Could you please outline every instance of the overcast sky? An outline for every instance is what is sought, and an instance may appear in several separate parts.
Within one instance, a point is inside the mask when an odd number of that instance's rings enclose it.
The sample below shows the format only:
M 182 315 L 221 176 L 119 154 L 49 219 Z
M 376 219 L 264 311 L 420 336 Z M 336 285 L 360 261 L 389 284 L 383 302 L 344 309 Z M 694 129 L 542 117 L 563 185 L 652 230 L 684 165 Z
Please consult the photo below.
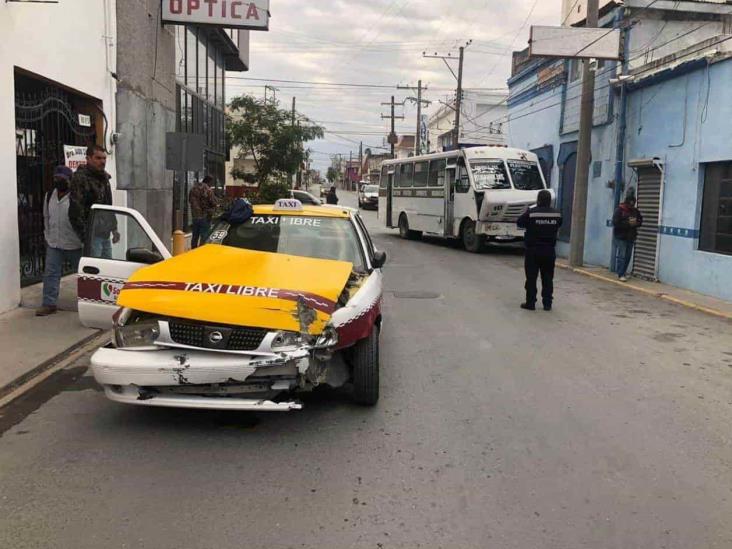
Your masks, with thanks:
M 389 107 L 380 105 L 394 94 L 398 103 L 413 93 L 393 89 L 397 85 L 415 84 L 420 78 L 429 88 L 424 97 L 436 102 L 454 93 L 455 80 L 441 60 L 422 58 L 422 52 L 456 55 L 459 46 L 472 39 L 466 54 L 464 86 L 468 88 L 505 88 L 510 71 L 511 51 L 526 48 L 530 24 L 559 24 L 561 0 L 321 0 L 317 2 L 298 0 L 271 0 L 270 32 L 251 32 L 251 70 L 247 73 L 228 73 L 228 96 L 247 93 L 262 97 L 267 83 L 278 88 L 277 95 L 283 106 L 289 108 L 293 96 L 297 96 L 297 110 L 326 128 L 326 138 L 310 144 L 315 168 L 322 170 L 330 164 L 330 153 L 358 154 L 358 144 L 362 139 L 365 147 L 383 146 L 390 122 L 380 118 L 381 113 L 388 114 Z M 416 126 L 416 107 L 408 104 L 396 111 L 407 119 L 397 122 L 397 133 L 414 133 Z M 273 80 L 290 80 L 331 83 L 327 85 L 294 84 Z M 347 83 L 389 87 L 350 87 L 333 85 Z

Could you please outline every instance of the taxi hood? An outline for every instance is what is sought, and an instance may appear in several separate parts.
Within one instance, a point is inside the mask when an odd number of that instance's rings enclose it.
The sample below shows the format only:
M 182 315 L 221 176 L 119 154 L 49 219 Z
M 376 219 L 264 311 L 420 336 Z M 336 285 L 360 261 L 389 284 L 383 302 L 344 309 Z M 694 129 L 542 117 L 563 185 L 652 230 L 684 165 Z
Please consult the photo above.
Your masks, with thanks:
M 348 281 L 352 271 L 352 264 L 348 262 L 302 257 L 209 244 L 154 265 L 140 269 L 132 275 L 122 289 L 117 302 L 120 306 L 158 315 L 215 323 L 320 334 L 336 308 L 336 304 Z

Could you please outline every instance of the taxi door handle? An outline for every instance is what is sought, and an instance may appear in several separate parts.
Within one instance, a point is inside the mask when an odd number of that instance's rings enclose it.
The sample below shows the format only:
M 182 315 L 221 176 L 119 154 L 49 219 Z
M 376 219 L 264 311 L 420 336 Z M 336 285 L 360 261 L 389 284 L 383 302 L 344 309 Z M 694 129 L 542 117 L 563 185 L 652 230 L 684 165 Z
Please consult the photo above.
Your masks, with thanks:
M 93 274 L 95 275 L 100 273 L 100 269 L 96 267 L 90 266 L 85 266 L 82 270 L 84 273 L 89 274 Z

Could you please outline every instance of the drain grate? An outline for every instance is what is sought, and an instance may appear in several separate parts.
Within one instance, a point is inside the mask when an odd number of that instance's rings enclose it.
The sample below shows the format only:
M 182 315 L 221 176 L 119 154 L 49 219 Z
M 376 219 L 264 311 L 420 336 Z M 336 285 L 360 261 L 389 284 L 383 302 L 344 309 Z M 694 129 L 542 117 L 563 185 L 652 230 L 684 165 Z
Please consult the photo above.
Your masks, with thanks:
M 432 292 L 420 291 L 397 291 L 393 293 L 394 297 L 402 299 L 437 299 L 443 297 L 440 294 Z

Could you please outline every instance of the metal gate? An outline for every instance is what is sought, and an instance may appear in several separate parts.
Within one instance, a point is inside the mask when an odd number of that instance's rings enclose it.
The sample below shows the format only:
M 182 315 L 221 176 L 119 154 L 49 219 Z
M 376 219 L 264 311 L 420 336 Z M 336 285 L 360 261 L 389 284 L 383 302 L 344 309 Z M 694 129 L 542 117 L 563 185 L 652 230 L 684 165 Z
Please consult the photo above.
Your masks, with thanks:
M 657 166 L 637 168 L 638 179 L 637 198 L 637 206 L 643 217 L 643 224 L 638 233 L 638 237 L 636 242 L 633 272 L 635 276 L 653 281 L 657 280 L 658 241 L 663 173 Z
M 16 74 L 15 108 L 16 124 L 16 148 L 18 215 L 21 287 L 41 281 L 45 265 L 45 241 L 43 231 L 43 202 L 46 193 L 53 185 L 52 177 L 55 166 L 65 164 L 63 145 L 87 146 L 96 142 L 95 124 L 92 118 L 91 128 L 79 126 L 78 116 L 73 107 L 70 95 L 57 87 Z M 64 274 L 70 274 L 70 265 L 64 267 Z

